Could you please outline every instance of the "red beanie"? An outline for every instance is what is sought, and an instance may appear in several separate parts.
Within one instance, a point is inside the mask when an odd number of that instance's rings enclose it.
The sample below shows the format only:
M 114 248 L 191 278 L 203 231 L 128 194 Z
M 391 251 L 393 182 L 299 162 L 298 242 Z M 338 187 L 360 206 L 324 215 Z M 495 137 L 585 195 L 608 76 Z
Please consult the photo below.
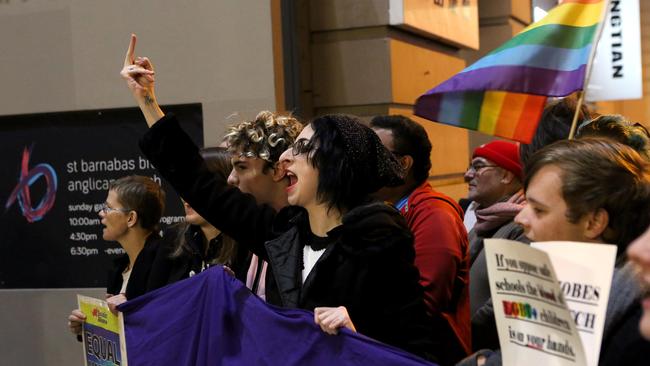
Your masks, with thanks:
M 509 171 L 516 175 L 519 179 L 523 181 L 523 171 L 519 153 L 519 145 L 516 143 L 498 140 L 497 140 L 484 144 L 475 149 L 473 154 L 473 158 L 478 157 L 482 157 L 490 160 L 500 167 Z

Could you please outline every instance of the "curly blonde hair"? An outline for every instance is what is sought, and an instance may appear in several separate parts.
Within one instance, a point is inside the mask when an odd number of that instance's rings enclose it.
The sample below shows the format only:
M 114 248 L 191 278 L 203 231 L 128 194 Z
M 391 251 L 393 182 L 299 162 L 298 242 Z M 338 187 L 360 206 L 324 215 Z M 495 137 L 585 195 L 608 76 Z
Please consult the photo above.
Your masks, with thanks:
M 267 111 L 262 111 L 251 121 L 244 121 L 229 127 L 224 139 L 228 146 L 228 150 L 232 153 L 251 158 L 259 158 L 264 160 L 271 165 L 277 162 L 281 154 L 292 145 L 304 126 L 297 119 L 290 115 L 283 115 Z

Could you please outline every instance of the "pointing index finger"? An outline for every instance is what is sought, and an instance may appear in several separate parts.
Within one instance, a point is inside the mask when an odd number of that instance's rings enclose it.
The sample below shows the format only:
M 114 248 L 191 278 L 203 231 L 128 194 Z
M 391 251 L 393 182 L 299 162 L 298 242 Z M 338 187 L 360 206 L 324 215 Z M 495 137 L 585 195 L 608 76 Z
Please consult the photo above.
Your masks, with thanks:
M 124 66 L 132 65 L 134 62 L 134 53 L 136 42 L 136 35 L 131 33 L 131 37 L 129 47 L 128 47 L 124 63 Z

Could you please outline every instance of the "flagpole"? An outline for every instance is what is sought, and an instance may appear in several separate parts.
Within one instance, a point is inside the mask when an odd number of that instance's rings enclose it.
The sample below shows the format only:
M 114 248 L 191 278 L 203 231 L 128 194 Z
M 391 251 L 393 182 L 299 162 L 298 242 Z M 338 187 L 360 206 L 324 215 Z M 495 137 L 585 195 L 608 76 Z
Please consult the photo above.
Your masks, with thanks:
M 588 84 L 591 76 L 592 66 L 599 41 L 601 37 L 604 28 L 605 20 L 609 11 L 610 0 L 605 0 L 604 8 L 602 13 L 601 20 L 598 27 L 595 41 L 592 46 L 586 69 L 584 82 L 583 83 L 583 89 L 578 93 L 580 93 L 573 119 L 568 139 L 570 140 L 574 138 L 577 127 L 577 122 Z

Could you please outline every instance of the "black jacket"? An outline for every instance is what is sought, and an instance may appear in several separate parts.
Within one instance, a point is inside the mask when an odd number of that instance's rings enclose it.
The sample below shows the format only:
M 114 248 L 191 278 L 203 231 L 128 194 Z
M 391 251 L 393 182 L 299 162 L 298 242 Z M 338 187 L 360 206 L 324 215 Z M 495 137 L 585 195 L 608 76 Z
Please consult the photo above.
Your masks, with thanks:
M 187 202 L 210 223 L 262 258 L 270 262 L 275 284 L 269 287 L 276 291 L 267 291 L 267 301 L 274 305 L 311 310 L 319 306 L 345 306 L 358 331 L 362 334 L 426 357 L 442 355 L 444 339 L 449 337 L 449 329 L 431 329 L 431 319 L 427 317 L 423 300 L 422 289 L 418 283 L 419 275 L 413 264 L 414 252 L 412 235 L 399 212 L 381 203 L 373 203 L 353 209 L 344 216 L 342 225 L 332 230 L 328 236 L 337 238 L 325 251 L 306 280 L 302 285 L 302 254 L 310 229 L 306 211 L 299 207 L 288 207 L 276 213 L 271 207 L 257 204 L 253 196 L 241 192 L 209 172 L 193 143 L 180 127 L 173 116 L 166 116 L 155 124 L 140 141 L 142 151 Z
M 600 366 L 621 365 L 650 365 L 650 342 L 642 337 L 639 330 L 639 324 L 642 314 L 641 300 L 643 292 L 636 277 L 636 271 L 633 264 L 629 262 L 622 262 L 614 271 L 605 321 L 599 364 Z
M 155 233 L 151 233 L 146 240 L 143 248 L 137 257 L 132 269 L 127 286 L 125 296 L 129 300 L 146 293 L 160 286 L 155 285 L 159 280 L 151 276 L 152 268 L 155 259 L 159 252 L 161 237 Z M 129 264 L 129 257 L 125 254 L 113 260 L 113 267 L 109 272 L 108 276 L 107 293 L 113 295 L 119 294 L 122 286 L 122 274 Z
M 294 208 L 280 213 L 278 220 L 281 225 L 287 225 L 285 232 L 255 249 L 256 253 L 269 261 L 273 271 L 276 293 L 267 293 L 267 302 L 291 308 L 301 308 L 309 310 L 324 306 L 334 307 L 342 305 L 346 307 L 358 331 L 362 334 L 422 355 L 432 351 L 430 340 L 430 331 L 425 312 L 418 272 L 413 265 L 414 255 L 412 236 L 403 219 L 396 210 L 381 203 L 373 203 L 353 209 L 343 217 L 343 224 L 328 233 L 328 237 L 334 238 L 302 284 L 302 264 L 303 248 L 310 235 L 310 229 L 306 211 Z M 280 215 L 294 213 L 286 222 Z

